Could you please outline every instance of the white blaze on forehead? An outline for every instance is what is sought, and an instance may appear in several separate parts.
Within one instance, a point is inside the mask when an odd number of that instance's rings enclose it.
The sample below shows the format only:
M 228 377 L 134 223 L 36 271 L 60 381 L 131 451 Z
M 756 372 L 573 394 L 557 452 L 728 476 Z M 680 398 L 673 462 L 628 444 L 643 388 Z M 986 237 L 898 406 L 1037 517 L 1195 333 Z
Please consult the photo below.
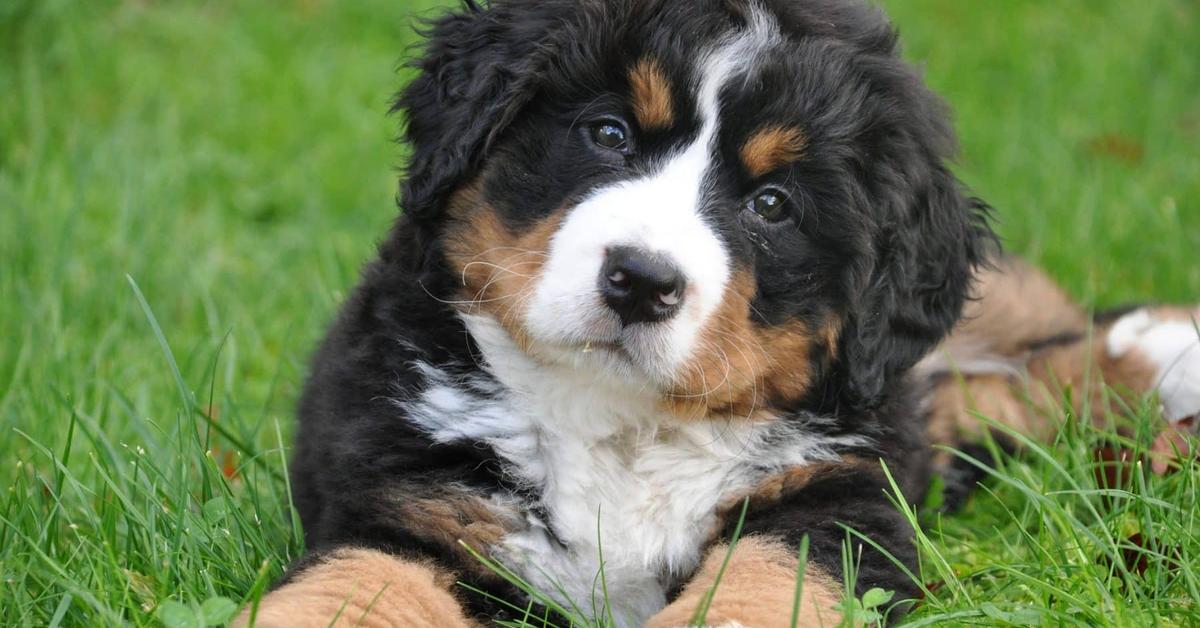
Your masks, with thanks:
M 659 383 L 669 382 L 695 350 L 702 328 L 721 302 L 731 275 L 729 253 L 702 213 L 719 125 L 719 93 L 730 81 L 738 79 L 744 68 L 779 37 L 774 25 L 764 13 L 755 10 L 749 27 L 702 58 L 696 95 L 700 131 L 692 142 L 666 159 L 659 171 L 646 177 L 620 182 L 597 189 L 571 210 L 551 242 L 549 255 L 526 312 L 525 325 L 535 342 L 574 345 L 591 342 L 619 342 L 629 355 Z M 599 275 L 608 248 L 615 246 L 633 246 L 665 257 L 677 266 L 687 280 L 682 309 L 669 321 L 649 325 L 641 324 L 622 329 L 618 317 L 606 308 L 599 292 Z

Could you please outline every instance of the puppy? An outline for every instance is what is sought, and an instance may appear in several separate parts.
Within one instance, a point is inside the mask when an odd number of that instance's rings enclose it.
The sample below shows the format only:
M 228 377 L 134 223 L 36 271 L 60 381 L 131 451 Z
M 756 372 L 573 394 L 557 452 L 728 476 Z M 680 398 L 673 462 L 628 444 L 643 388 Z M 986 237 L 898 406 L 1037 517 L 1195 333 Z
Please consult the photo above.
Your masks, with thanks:
M 780 625 L 790 621 L 800 539 L 809 539 L 799 624 L 838 623 L 843 547 L 849 542 L 857 562 L 856 592 L 879 586 L 911 601 L 919 595 L 911 528 L 891 504 L 885 464 L 907 500 L 919 500 L 932 473 L 950 460 L 931 455 L 931 442 L 964 445 L 980 434 L 968 411 L 976 408 L 1021 429 L 1047 434 L 1035 406 L 1054 407 L 1061 382 L 1099 396 L 1101 378 L 1139 395 L 1157 387 L 1173 419 L 1200 409 L 1200 352 L 1187 310 L 1149 309 L 1095 323 L 1038 272 L 998 253 L 984 203 L 969 194 L 946 166 L 956 146 L 943 104 L 898 54 L 896 34 L 880 10 L 855 0 L 496 0 L 488 7 L 471 2 L 433 22 L 418 74 L 398 99 L 412 153 L 402 188 L 400 217 L 318 350 L 300 408 L 292 482 L 309 552 L 252 612 L 260 625 L 467 625 L 490 617 L 522 617 L 530 600 L 480 558 L 491 560 L 572 612 L 625 625 L 687 624 L 729 557 L 705 619 L 711 624 Z M 849 527 L 888 551 L 890 558 L 846 532 Z

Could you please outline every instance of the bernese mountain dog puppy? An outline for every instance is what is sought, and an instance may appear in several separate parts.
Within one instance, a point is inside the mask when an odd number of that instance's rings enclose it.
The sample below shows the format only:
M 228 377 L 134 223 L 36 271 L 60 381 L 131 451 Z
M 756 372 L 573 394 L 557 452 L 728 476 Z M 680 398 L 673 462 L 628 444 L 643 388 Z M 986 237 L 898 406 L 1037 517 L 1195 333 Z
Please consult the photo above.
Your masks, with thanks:
M 879 586 L 906 600 L 918 597 L 913 531 L 897 511 L 884 465 L 907 500 L 918 501 L 935 471 L 953 479 L 957 469 L 931 443 L 966 446 L 981 433 L 972 409 L 1031 433 L 1050 434 L 1063 383 L 1072 386 L 1081 407 L 1107 411 L 1101 380 L 1134 394 L 1158 392 L 1168 419 L 1184 419 L 1200 410 L 1200 354 L 1189 308 L 1145 308 L 1094 320 L 1033 268 L 998 253 L 985 204 L 968 193 L 946 164 L 956 147 L 946 108 L 898 53 L 896 34 L 881 11 L 860 0 L 496 0 L 485 6 L 470 1 L 431 23 L 418 74 L 398 99 L 412 153 L 401 189 L 401 215 L 317 352 L 301 405 L 291 481 L 309 552 L 251 613 L 261 625 L 466 625 L 494 616 L 520 617 L 530 601 L 495 570 L 496 563 L 564 607 L 620 625 L 686 625 L 725 565 L 706 617 L 711 625 L 781 625 L 790 621 L 801 538 L 809 538 L 800 625 L 837 624 L 843 587 L 843 546 L 851 547 L 858 593 Z

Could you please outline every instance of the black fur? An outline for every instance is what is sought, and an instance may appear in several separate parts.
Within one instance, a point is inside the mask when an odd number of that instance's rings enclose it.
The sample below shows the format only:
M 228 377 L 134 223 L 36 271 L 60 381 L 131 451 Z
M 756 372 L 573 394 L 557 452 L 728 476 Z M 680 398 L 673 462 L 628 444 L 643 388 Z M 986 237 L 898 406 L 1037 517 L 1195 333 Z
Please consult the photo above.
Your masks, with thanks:
M 658 158 L 694 137 L 700 127 L 686 79 L 673 81 L 679 121 L 669 130 L 638 135 L 637 157 L 620 161 L 588 151 L 577 135 L 592 115 L 610 112 L 629 118 L 625 69 L 650 52 L 676 80 L 690 77 L 697 50 L 744 22 L 748 4 L 732 0 L 658 1 L 498 0 L 488 7 L 471 2 L 431 23 L 418 75 L 398 99 L 412 153 L 401 193 L 402 215 L 317 352 L 301 406 L 292 484 L 310 552 L 351 544 L 434 558 L 501 596 L 516 597 L 505 585 L 396 515 L 395 499 L 437 498 L 452 490 L 481 495 L 510 490 L 496 452 L 478 443 L 436 444 L 410 423 L 393 399 L 414 394 L 428 383 L 410 366 L 415 359 L 464 376 L 487 377 L 475 364 L 476 350 L 451 306 L 457 281 L 444 255 L 449 194 L 472 181 L 482 181 L 483 193 L 511 229 L 519 229 L 599 185 L 651 171 Z M 739 266 L 753 272 L 759 284 L 753 307 L 758 325 L 837 320 L 842 331 L 835 360 L 813 355 L 817 377 L 808 396 L 781 412 L 833 417 L 829 431 L 869 433 L 881 446 L 859 454 L 885 459 L 911 499 L 918 499 L 928 477 L 923 428 L 904 373 L 945 335 L 959 317 L 973 269 L 992 247 L 983 204 L 966 193 L 945 164 L 955 146 L 944 105 L 898 55 L 895 34 L 880 11 L 853 0 L 771 0 L 763 3 L 786 32 L 789 50 L 755 67 L 745 89 L 721 94 L 723 109 L 746 113 L 722 131 L 720 172 L 706 198 L 705 214 Z M 827 476 L 777 504 L 749 515 L 745 532 L 777 534 L 793 542 L 809 533 L 814 562 L 840 574 L 841 523 L 858 528 L 912 567 L 911 531 L 887 501 L 881 474 Z M 735 167 L 739 138 L 765 122 L 803 123 L 807 139 L 805 159 L 767 178 L 792 193 L 791 218 L 782 228 L 736 211 L 759 184 Z M 866 552 L 860 567 L 859 587 L 883 586 L 909 595 L 917 591 L 900 570 L 876 553 Z M 480 601 L 477 612 L 496 611 Z
M 849 469 L 825 474 L 780 502 L 748 512 L 741 531 L 742 536 L 763 534 L 781 538 L 793 546 L 799 546 L 804 535 L 809 537 L 808 562 L 818 566 L 826 573 L 841 574 L 843 570 L 843 549 L 848 541 L 851 548 L 863 548 L 861 554 L 853 550 L 851 555 L 856 565 L 856 594 L 860 595 L 874 586 L 895 592 L 897 601 L 918 599 L 919 587 L 889 558 L 849 532 L 848 528 L 865 534 L 888 551 L 903 565 L 915 565 L 915 550 L 911 542 L 912 528 L 887 498 L 891 491 L 881 470 Z M 734 518 L 727 522 L 726 537 L 731 539 L 738 520 Z

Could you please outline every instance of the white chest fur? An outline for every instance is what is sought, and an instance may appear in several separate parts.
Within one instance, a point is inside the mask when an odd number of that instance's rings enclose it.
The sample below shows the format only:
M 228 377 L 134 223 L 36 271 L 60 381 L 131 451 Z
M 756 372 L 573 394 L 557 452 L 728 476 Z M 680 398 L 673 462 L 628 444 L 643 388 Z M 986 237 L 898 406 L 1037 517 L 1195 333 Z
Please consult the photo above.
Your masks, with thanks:
M 665 604 L 665 589 L 696 566 L 704 543 L 716 522 L 714 509 L 724 497 L 746 490 L 772 470 L 836 457 L 835 446 L 862 443 L 861 437 L 825 438 L 780 421 L 678 421 L 664 412 L 655 394 L 605 365 L 605 355 L 583 355 L 578 364 L 535 360 L 516 347 L 495 320 L 485 316 L 463 316 L 482 353 L 485 366 L 498 383 L 450 381 L 442 371 L 418 363 L 431 384 L 418 400 L 405 404 L 411 419 L 440 441 L 469 440 L 487 442 L 506 461 L 513 478 L 538 496 L 547 521 L 528 513 L 529 529 L 509 536 L 493 553 L 505 564 L 542 591 L 588 614 L 604 604 L 599 574 L 602 552 L 607 590 L 618 624 L 638 624 Z

